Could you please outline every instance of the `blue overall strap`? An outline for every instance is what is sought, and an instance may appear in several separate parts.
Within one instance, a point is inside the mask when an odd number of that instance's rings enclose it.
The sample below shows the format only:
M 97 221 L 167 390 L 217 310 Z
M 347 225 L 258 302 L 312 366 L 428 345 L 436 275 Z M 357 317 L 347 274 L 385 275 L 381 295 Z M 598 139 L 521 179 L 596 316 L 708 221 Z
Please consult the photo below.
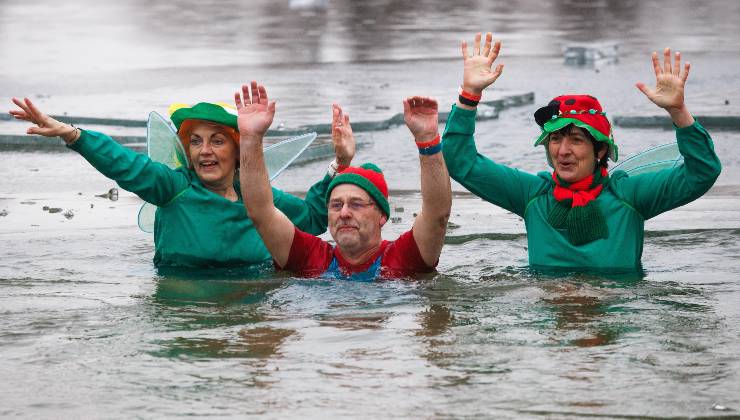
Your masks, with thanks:
M 349 276 L 343 273 L 339 266 L 337 258 L 333 257 L 329 267 L 322 277 L 326 277 L 341 280 L 364 282 L 371 282 L 379 278 L 381 270 L 381 261 L 383 256 L 382 253 L 366 271 L 351 274 Z

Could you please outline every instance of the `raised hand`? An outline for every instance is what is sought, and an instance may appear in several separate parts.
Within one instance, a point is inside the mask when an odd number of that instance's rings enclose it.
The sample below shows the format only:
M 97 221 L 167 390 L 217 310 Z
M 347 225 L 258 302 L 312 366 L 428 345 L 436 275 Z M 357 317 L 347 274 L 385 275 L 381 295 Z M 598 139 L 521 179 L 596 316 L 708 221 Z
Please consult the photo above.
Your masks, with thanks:
M 337 164 L 341 166 L 349 166 L 355 154 L 356 144 L 352 129 L 350 123 L 348 114 L 344 113 L 340 105 L 336 104 L 332 104 L 332 140 L 335 151 Z
M 438 104 L 436 100 L 428 97 L 415 96 L 407 98 L 403 101 L 404 111 L 404 119 L 407 126 L 412 133 L 416 142 L 426 142 L 434 139 L 438 133 Z
M 666 48 L 663 55 L 664 57 L 662 67 L 659 60 L 657 52 L 652 52 L 652 62 L 656 77 L 656 85 L 653 90 L 641 82 L 636 83 L 636 87 L 654 103 L 658 106 L 668 111 L 677 126 L 682 127 L 693 124 L 693 119 L 686 109 L 685 103 L 684 92 L 685 85 L 689 74 L 690 65 L 687 61 L 681 69 L 681 56 L 680 52 L 676 52 L 673 64 L 671 62 L 671 52 L 670 48 Z
M 463 89 L 476 95 L 480 95 L 485 88 L 494 83 L 501 74 L 505 65 L 499 63 L 492 71 L 492 65 L 500 53 L 501 43 L 498 39 L 492 46 L 492 35 L 490 32 L 486 34 L 485 42 L 482 51 L 480 47 L 481 41 L 481 33 L 476 33 L 473 49 L 473 54 L 469 56 L 467 41 L 462 41 L 461 46 L 464 64 Z
M 19 120 L 29 121 L 37 126 L 27 128 L 27 134 L 34 134 L 49 137 L 61 136 L 67 144 L 71 144 L 78 139 L 80 134 L 78 129 L 48 116 L 42 112 L 27 98 L 22 101 L 16 98 L 12 98 L 13 103 L 18 106 L 21 110 L 10 110 L 9 114 Z
M 256 81 L 251 81 L 251 86 L 242 85 L 242 92 L 235 92 L 235 102 L 238 113 L 238 126 L 241 137 L 258 137 L 261 139 L 272 123 L 275 113 L 275 102 L 269 102 L 265 87 L 262 85 L 258 85 Z
M 669 48 L 664 49 L 664 62 L 662 68 L 659 61 L 657 52 L 653 52 L 652 57 L 652 61 L 656 77 L 656 85 L 654 89 L 651 89 L 643 83 L 637 83 L 636 86 L 653 102 L 658 106 L 667 110 L 672 108 L 679 109 L 684 106 L 684 88 L 690 69 L 690 63 L 685 63 L 683 72 L 681 68 L 681 56 L 680 52 L 675 52 L 675 61 L 673 65 L 671 63 L 671 52 Z

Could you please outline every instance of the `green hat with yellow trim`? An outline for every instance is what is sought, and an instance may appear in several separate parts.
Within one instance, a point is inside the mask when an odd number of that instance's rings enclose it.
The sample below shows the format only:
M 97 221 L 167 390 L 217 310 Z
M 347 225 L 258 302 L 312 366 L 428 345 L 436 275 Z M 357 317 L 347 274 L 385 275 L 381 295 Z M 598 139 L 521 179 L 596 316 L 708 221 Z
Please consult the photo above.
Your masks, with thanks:
M 615 163 L 618 158 L 618 148 L 614 141 L 611 124 L 597 99 L 589 95 L 563 95 L 555 98 L 546 106 L 537 110 L 534 115 L 536 121 L 543 131 L 535 142 L 535 146 L 546 143 L 550 134 L 559 130 L 571 124 L 586 130 L 598 141 L 608 144 L 608 156 Z
M 187 151 L 190 140 L 190 132 L 193 126 L 196 121 L 206 121 L 222 125 L 229 128 L 227 132 L 238 146 L 240 137 L 238 130 L 237 115 L 234 107 L 223 102 L 213 103 L 202 102 L 192 106 L 186 104 L 178 103 L 170 105 L 169 110 L 170 118 L 177 129 L 178 135 Z

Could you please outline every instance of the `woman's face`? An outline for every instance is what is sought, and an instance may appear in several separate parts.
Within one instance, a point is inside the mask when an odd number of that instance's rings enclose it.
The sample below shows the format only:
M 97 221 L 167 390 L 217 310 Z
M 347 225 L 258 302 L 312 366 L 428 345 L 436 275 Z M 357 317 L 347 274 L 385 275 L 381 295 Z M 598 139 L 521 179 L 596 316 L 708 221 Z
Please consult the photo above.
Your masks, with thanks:
M 555 170 L 561 179 L 569 183 L 574 183 L 592 174 L 594 171 L 596 163 L 596 157 L 594 151 L 594 145 L 581 128 L 577 127 L 572 127 L 569 133 L 554 132 L 550 134 L 547 146 L 550 157 Z M 606 147 L 599 151 L 599 160 L 606 152 Z
M 227 128 L 219 124 L 202 121 L 195 123 L 190 133 L 189 153 L 192 166 L 198 177 L 205 186 L 221 187 L 232 185 L 238 154 L 238 147 L 228 133 Z

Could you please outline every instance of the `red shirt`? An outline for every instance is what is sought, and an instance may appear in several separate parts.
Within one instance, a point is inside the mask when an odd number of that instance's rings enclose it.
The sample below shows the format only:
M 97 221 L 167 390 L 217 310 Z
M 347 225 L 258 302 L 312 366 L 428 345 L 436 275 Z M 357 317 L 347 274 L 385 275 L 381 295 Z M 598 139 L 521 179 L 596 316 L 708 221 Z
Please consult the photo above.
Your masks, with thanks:
M 291 271 L 301 277 L 316 277 L 321 276 L 331 269 L 333 273 L 336 267 L 343 277 L 348 277 L 354 274 L 361 273 L 374 269 L 379 261 L 379 277 L 384 278 L 391 278 L 408 277 L 417 273 L 424 273 L 433 271 L 435 266 L 428 266 L 421 256 L 411 230 L 407 231 L 394 241 L 383 240 L 377 253 L 370 258 L 364 263 L 357 265 L 353 265 L 347 262 L 340 253 L 338 248 L 319 238 L 295 228 L 294 236 L 287 263 L 283 269 Z

